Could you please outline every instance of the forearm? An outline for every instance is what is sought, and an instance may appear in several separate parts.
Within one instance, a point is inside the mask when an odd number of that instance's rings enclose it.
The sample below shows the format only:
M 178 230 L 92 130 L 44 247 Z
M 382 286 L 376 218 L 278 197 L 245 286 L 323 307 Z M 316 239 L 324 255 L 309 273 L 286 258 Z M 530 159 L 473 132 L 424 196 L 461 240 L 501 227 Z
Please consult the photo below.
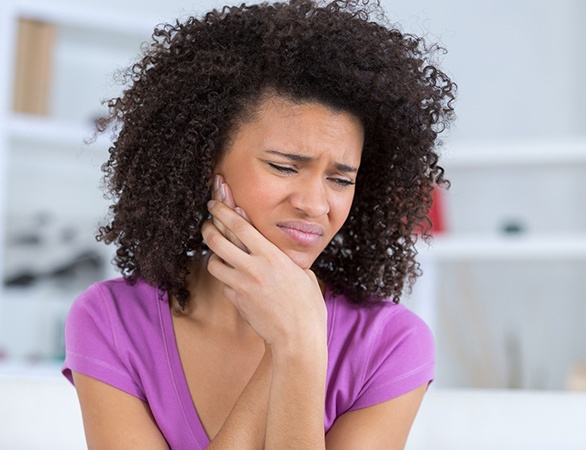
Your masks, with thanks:
M 270 390 L 267 424 L 266 444 L 265 448 L 269 450 L 278 449 L 310 449 L 314 450 L 325 449 L 324 420 L 325 389 L 327 366 L 327 345 L 316 345 L 312 344 L 304 350 L 291 352 L 287 351 L 281 352 L 273 348 L 273 372 Z
M 267 350 L 254 374 L 237 401 L 221 429 L 207 448 L 211 450 L 230 449 L 260 449 L 264 448 L 266 429 L 267 414 L 271 381 L 272 364 L 270 351 Z

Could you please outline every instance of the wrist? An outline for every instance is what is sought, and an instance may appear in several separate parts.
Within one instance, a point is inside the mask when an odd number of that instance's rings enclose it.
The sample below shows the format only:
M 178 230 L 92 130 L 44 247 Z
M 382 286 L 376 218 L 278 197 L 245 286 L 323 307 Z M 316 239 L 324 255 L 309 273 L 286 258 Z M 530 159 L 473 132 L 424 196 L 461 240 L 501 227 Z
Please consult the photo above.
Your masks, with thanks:
M 304 337 L 294 339 L 283 339 L 273 344 L 268 344 L 272 360 L 274 365 L 285 367 L 300 366 L 306 365 L 317 369 L 323 366 L 325 368 L 327 365 L 327 342 L 325 336 L 321 337 Z

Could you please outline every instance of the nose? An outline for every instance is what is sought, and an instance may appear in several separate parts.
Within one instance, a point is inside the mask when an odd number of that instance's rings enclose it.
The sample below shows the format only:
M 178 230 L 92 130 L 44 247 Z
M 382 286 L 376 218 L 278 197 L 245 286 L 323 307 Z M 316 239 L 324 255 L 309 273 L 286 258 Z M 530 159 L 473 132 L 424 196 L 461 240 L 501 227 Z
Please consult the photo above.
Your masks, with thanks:
M 330 212 L 330 207 L 327 195 L 326 188 L 321 180 L 313 179 L 312 180 L 304 179 L 298 183 L 294 191 L 290 196 L 290 204 L 297 210 L 301 212 L 308 217 L 319 217 Z

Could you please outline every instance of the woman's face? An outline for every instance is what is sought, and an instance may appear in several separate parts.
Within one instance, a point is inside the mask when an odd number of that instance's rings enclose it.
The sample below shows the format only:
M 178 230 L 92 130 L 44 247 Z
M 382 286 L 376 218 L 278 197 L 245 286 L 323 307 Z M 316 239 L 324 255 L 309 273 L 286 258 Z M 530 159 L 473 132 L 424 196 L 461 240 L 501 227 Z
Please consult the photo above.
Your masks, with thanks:
M 240 126 L 234 135 L 230 146 L 215 168 L 215 173 L 221 174 L 232 190 L 236 204 L 246 212 L 256 229 L 285 253 L 298 265 L 305 269 L 309 268 L 344 223 L 349 213 L 355 190 L 354 185 L 360 163 L 364 137 L 363 127 L 358 119 L 349 113 L 334 111 L 319 103 L 293 103 L 281 97 L 272 96 L 263 101 L 254 119 Z

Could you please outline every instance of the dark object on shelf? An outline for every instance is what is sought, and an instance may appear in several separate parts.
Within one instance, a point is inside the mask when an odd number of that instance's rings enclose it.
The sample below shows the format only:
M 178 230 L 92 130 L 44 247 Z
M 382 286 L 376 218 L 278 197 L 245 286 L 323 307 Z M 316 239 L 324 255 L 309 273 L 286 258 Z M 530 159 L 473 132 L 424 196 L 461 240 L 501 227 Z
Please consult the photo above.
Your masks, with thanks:
M 17 287 L 24 287 L 32 285 L 37 281 L 38 278 L 39 277 L 31 273 L 24 272 L 5 279 L 4 283 L 6 286 Z
M 100 273 L 104 268 L 104 261 L 98 253 L 92 252 L 86 252 L 77 256 L 73 260 L 46 272 L 39 272 L 34 274 L 30 272 L 21 272 L 5 279 L 5 285 L 12 287 L 22 287 L 31 286 L 43 279 L 53 278 L 66 279 L 71 279 L 81 272 L 91 272 Z
M 504 223 L 501 229 L 503 233 L 508 234 L 520 234 L 525 232 L 525 227 L 524 227 L 522 222 L 520 221 L 516 221 L 512 220 Z
M 93 236 L 84 220 L 65 219 L 46 212 L 39 212 L 33 215 L 20 217 L 9 217 L 6 238 L 6 256 L 2 278 L 8 287 L 31 287 L 41 282 L 56 281 L 58 285 L 63 287 L 75 284 L 87 284 L 103 278 L 106 268 L 106 263 Z

